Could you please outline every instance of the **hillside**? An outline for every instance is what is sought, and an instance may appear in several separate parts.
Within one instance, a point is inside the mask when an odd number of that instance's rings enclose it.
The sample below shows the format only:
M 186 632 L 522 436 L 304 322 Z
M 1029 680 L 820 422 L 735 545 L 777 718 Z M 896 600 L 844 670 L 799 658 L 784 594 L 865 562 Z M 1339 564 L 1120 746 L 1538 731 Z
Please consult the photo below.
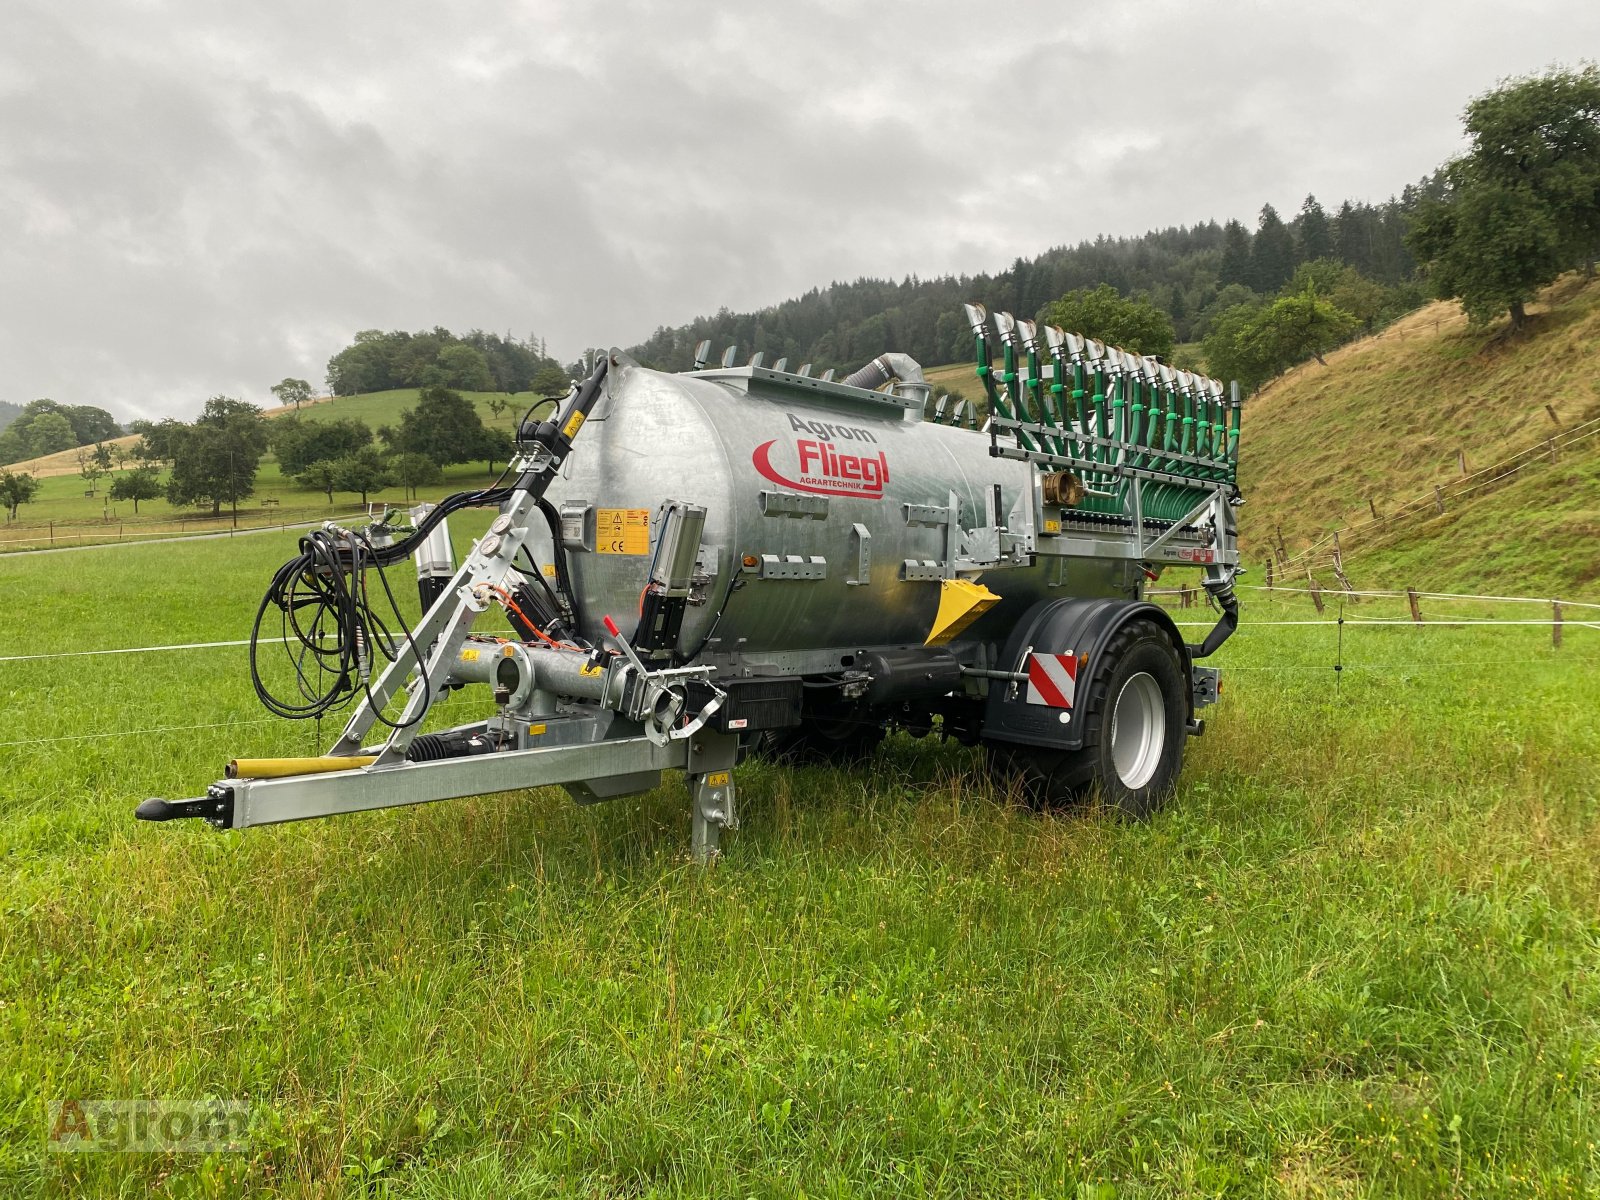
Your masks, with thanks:
M 1586 437 L 1581 425 L 1600 417 L 1600 281 L 1570 275 L 1544 292 L 1525 331 L 1510 336 L 1502 325 L 1471 330 L 1455 303 L 1432 303 L 1377 335 L 1330 353 L 1327 367 L 1305 364 L 1270 385 L 1245 405 L 1241 458 L 1242 546 L 1251 564 L 1264 563 L 1279 531 L 1299 574 L 1309 562 L 1326 585 L 1334 582 L 1327 566 L 1332 531 L 1339 530 L 1346 569 L 1356 587 L 1384 585 L 1514 589 L 1520 594 L 1595 595 L 1600 587 L 1600 437 Z M 1488 469 L 1520 454 L 1505 470 Z

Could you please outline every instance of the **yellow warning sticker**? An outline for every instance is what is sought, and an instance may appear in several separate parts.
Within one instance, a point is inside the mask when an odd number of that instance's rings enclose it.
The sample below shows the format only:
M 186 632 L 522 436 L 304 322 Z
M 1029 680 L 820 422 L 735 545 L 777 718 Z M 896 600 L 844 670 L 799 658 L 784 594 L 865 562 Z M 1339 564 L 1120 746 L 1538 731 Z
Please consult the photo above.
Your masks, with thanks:
M 563 427 L 563 435 L 569 440 L 575 437 L 585 419 L 584 413 L 574 411 Z
M 580 666 L 580 676 L 587 677 L 595 677 L 601 675 L 602 671 L 601 665 L 597 663 L 591 663 Z
M 649 554 L 649 529 L 650 509 L 598 508 L 596 519 L 596 550 L 601 554 L 645 555 Z
M 1046 518 L 1043 523 L 1043 532 L 1047 534 L 1058 534 L 1061 530 L 1061 523 L 1059 519 L 1054 519 Z
M 708 786 L 716 787 L 725 786 L 730 782 L 730 773 L 726 771 L 709 773 L 705 780 Z
M 503 647 L 501 651 L 502 657 L 509 658 L 513 657 L 515 653 L 515 647 L 508 644 Z
M 460 655 L 461 661 L 466 662 L 474 662 L 478 660 L 480 652 L 476 649 L 463 649 Z
M 534 724 L 528 726 L 528 732 L 530 736 L 538 736 L 544 734 L 547 728 L 546 724 Z
M 540 571 L 546 577 L 554 578 L 556 574 L 556 568 L 554 563 L 541 564 Z

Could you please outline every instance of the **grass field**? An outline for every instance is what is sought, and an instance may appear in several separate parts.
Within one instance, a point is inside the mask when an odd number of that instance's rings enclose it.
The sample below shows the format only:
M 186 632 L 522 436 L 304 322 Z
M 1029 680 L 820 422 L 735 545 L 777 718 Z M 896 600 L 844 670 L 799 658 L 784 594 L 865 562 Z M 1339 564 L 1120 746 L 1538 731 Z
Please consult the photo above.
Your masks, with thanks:
M 1248 592 L 1243 630 L 1219 657 L 1228 681 L 1170 808 L 1146 825 L 1025 811 L 962 749 L 896 738 L 869 770 L 744 768 L 742 829 L 709 873 L 687 864 L 688 798 L 680 781 L 646 797 L 582 810 L 548 790 L 232 834 L 134 824 L 130 810 L 144 795 L 195 795 L 234 753 L 309 753 L 315 731 L 266 719 L 251 696 L 242 649 L 0 663 L 0 826 L 5 870 L 0 950 L 0 1193 L 8 1195 L 573 1195 L 1587 1196 L 1600 1188 L 1600 838 L 1594 780 L 1600 760 L 1600 631 L 1570 627 L 1558 652 L 1546 628 L 1346 627 L 1338 686 L 1334 629 L 1262 623 L 1311 618 L 1309 606 Z M 240 638 L 290 534 L 223 542 L 126 548 L 69 558 L 0 560 L 0 656 Z M 207 1158 L 44 1153 L 46 1103 L 56 1098 L 246 1097 L 260 1121 L 248 1153 Z
M 211 516 L 209 508 L 173 507 L 164 498 L 140 502 L 138 514 L 130 501 L 112 501 L 108 494 L 115 472 L 101 479 L 95 496 L 86 495 L 88 484 L 75 473 L 44 476 L 36 499 L 21 507 L 18 520 L 0 523 L 0 552 L 54 545 L 121 540 L 228 528 L 234 523 L 227 507 L 218 519 Z M 244 527 L 279 521 L 314 520 L 359 508 L 360 498 L 356 494 L 336 492 L 331 507 L 324 493 L 302 487 L 282 474 L 270 453 L 261 463 L 253 495 L 239 505 L 239 526 Z M 397 424 L 403 411 L 416 404 L 416 390 L 402 390 L 339 398 L 303 408 L 306 420 L 359 419 L 375 428 Z M 487 485 L 494 480 L 481 462 L 447 466 L 442 484 L 419 490 L 418 499 L 436 499 L 449 493 Z M 487 406 L 499 394 L 466 392 L 487 426 L 508 431 L 537 398 L 531 394 L 498 397 L 510 401 L 512 407 L 497 417 Z M 368 498 L 375 503 L 410 504 L 398 486 L 374 491 Z

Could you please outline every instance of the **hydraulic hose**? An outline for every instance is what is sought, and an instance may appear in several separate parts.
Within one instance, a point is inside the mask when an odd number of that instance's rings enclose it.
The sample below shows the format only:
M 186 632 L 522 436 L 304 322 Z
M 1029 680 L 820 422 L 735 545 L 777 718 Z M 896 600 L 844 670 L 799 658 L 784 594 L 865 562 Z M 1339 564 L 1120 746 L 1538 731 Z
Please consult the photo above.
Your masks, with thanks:
M 1238 628 L 1238 601 L 1234 591 L 1232 570 L 1225 574 L 1216 579 L 1208 578 L 1202 582 L 1206 590 L 1218 603 L 1222 610 L 1221 617 L 1200 646 L 1189 645 L 1188 649 L 1192 659 L 1202 659 L 1211 656 Z

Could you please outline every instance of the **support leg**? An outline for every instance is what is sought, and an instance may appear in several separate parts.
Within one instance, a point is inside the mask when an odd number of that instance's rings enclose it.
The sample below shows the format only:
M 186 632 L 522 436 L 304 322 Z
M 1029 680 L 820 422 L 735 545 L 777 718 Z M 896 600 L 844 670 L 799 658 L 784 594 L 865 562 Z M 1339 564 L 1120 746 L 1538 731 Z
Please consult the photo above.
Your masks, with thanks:
M 733 830 L 738 826 L 732 769 L 738 750 L 738 736 L 705 731 L 694 737 L 691 743 L 687 767 L 691 779 L 692 815 L 691 855 L 696 864 L 707 865 L 720 854 L 720 834 L 724 829 Z

